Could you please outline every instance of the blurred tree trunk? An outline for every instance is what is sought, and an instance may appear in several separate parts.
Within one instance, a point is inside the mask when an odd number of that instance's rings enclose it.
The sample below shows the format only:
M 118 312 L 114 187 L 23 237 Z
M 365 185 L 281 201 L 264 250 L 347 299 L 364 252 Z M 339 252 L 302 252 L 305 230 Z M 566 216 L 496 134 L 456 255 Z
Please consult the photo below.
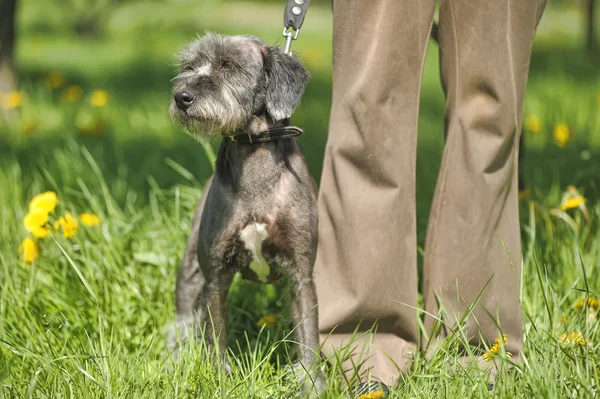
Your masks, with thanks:
M 586 4 L 587 8 L 586 13 L 587 18 L 586 41 L 586 48 L 591 51 L 596 48 L 595 25 L 596 19 L 595 10 L 596 0 L 586 0 Z
M 16 0 L 0 0 L 0 92 L 8 92 L 16 89 L 16 78 L 13 67 L 14 40 L 15 38 L 15 18 Z

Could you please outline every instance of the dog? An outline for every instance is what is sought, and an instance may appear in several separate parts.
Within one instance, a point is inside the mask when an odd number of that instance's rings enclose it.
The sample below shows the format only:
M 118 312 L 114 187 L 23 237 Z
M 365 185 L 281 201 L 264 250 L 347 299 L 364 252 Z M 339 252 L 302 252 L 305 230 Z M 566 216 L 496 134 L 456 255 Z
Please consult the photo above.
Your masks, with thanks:
M 295 138 L 300 129 L 289 126 L 289 118 L 299 103 L 310 76 L 298 59 L 252 36 L 227 36 L 208 34 L 189 44 L 179 56 L 180 69 L 173 81 L 172 98 L 169 111 L 173 120 L 182 125 L 196 138 L 207 139 L 222 136 L 214 174 L 206 185 L 194 215 L 192 229 L 177 278 L 175 334 L 170 333 L 169 346 L 175 348 L 178 335 L 182 343 L 188 340 L 188 326 L 194 339 L 203 339 L 212 347 L 217 344 L 225 369 L 230 370 L 226 358 L 227 295 L 234 276 L 239 271 L 244 279 L 268 283 L 285 276 L 291 284 L 292 314 L 298 348 L 299 367 L 304 370 L 299 377 L 303 394 L 319 394 L 326 388 L 326 380 L 320 368 L 317 301 L 312 275 L 317 246 L 317 189 L 302 152 Z

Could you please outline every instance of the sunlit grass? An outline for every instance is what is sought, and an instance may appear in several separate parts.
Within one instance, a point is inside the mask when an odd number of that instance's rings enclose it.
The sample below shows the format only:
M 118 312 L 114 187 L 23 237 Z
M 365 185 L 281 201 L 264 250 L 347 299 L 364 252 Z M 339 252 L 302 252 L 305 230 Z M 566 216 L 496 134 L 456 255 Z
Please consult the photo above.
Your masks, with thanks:
M 63 29 L 59 10 L 49 2 L 23 1 L 17 62 L 23 75 L 19 89 L 1 102 L 13 115 L 0 131 L 0 397 L 164 397 L 281 398 L 298 392 L 288 366 L 293 357 L 287 299 L 281 286 L 261 286 L 236 280 L 230 293 L 231 314 L 228 339 L 233 374 L 227 377 L 202 344 L 183 354 L 181 362 L 172 364 L 165 352 L 163 332 L 174 316 L 174 289 L 176 274 L 191 222 L 191 214 L 212 168 L 206 148 L 190 139 L 169 121 L 167 111 L 173 54 L 198 32 L 208 29 L 231 33 L 253 33 L 274 44 L 279 39 L 280 7 L 218 2 L 124 4 L 109 18 L 105 34 L 95 40 L 74 37 Z M 468 349 L 475 357 L 498 360 L 500 377 L 493 395 L 497 397 L 594 397 L 597 393 L 600 358 L 598 299 L 600 295 L 600 115 L 598 65 L 575 49 L 577 31 L 559 24 L 567 36 L 551 51 L 550 21 L 542 23 L 540 45 L 535 48 L 525 108 L 525 156 L 523 169 L 527 191 L 520 198 L 524 257 L 521 303 L 525 325 L 525 357 L 518 367 L 508 371 L 509 360 L 501 344 Z M 329 7 L 314 7 L 301 37 L 293 46 L 314 75 L 293 121 L 307 130 L 301 140 L 314 176 L 319 178 L 330 107 L 331 32 Z M 487 380 L 476 367 L 460 368 L 458 361 L 467 338 L 460 325 L 430 361 L 418 352 L 414 366 L 391 397 L 479 397 L 487 395 Z M 443 99 L 437 74 L 437 47 L 431 44 L 425 69 L 421 102 L 418 173 L 419 243 L 423 242 L 424 230 L 443 143 Z M 33 196 L 52 191 L 60 201 L 46 223 L 27 230 L 24 224 Z M 348 395 L 339 369 L 329 369 L 331 388 L 324 397 Z M 75 232 L 65 237 L 67 220 L 67 212 L 79 223 Z M 35 228 L 48 228 L 46 237 L 34 237 Z M 265 15 L 259 24 L 252 15 L 258 9 Z

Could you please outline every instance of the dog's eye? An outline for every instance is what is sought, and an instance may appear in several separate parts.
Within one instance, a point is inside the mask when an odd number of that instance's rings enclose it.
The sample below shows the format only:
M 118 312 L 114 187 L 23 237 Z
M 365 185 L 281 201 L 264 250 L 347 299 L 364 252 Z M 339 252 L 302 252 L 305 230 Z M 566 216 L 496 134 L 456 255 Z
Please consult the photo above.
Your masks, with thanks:
M 221 70 L 232 70 L 234 67 L 234 63 L 230 61 L 223 61 L 222 65 L 221 66 Z
M 194 67 L 190 65 L 185 65 L 187 66 L 183 66 L 181 70 L 183 71 L 181 72 L 190 72 L 194 70 Z

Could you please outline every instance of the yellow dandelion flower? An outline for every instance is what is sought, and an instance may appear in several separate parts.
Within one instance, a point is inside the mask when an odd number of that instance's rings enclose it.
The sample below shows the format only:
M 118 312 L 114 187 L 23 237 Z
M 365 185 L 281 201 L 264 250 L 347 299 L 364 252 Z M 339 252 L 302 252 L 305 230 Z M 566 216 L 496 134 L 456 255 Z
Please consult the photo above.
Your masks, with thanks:
M 24 98 L 24 93 L 19 91 L 14 91 L 4 94 L 0 93 L 0 104 L 3 108 L 8 109 L 13 109 L 17 108 L 21 106 Z
M 38 125 L 36 120 L 32 119 L 27 119 L 22 122 L 21 128 L 22 134 L 27 135 L 29 135 L 33 133 L 37 130 Z
M 518 192 L 518 198 L 519 200 L 523 200 L 528 198 L 532 195 L 532 191 L 530 188 L 526 188 Z
M 35 227 L 31 232 L 32 236 L 36 238 L 46 238 L 49 234 L 50 232 L 48 228 L 44 226 L 38 226 L 40 227 Z
M 500 350 L 500 347 L 501 343 L 500 338 L 496 338 L 494 345 L 484 354 L 482 356 L 483 359 L 489 362 L 493 360 L 494 356 L 499 354 Z M 508 341 L 508 336 L 509 335 L 505 334 L 501 337 L 505 346 L 506 345 Z M 507 355 L 510 356 L 509 352 Z
M 582 204 L 583 204 L 587 203 L 587 199 L 584 197 L 580 195 L 581 196 L 572 197 L 565 200 L 561 205 L 561 210 L 565 211 L 569 209 L 572 209 L 577 208 Z
M 80 219 L 83 225 L 90 227 L 98 226 L 101 222 L 100 218 L 96 215 L 92 213 L 83 213 L 80 215 Z
M 385 393 L 382 391 L 377 391 L 370 393 L 361 395 L 358 399 L 381 399 L 385 398 Z
M 102 90 L 95 90 L 92 94 L 90 98 L 90 102 L 93 107 L 104 107 L 108 104 L 109 95 L 106 91 Z
M 277 318 L 275 315 L 271 314 L 269 315 L 264 316 L 257 322 L 257 326 L 262 327 L 264 327 L 263 326 L 268 328 L 273 326 L 276 324 Z
M 38 244 L 31 238 L 25 238 L 21 243 L 19 249 L 19 253 L 22 260 L 28 263 L 34 262 L 38 258 L 40 254 L 40 249 Z
M 587 300 L 587 304 L 588 308 L 594 309 L 596 310 L 600 309 L 600 302 L 598 299 L 589 297 Z M 580 299 L 575 305 L 576 309 L 580 310 L 584 310 L 586 304 L 586 300 L 584 299 Z
M 83 95 L 83 91 L 81 87 L 77 86 L 70 86 L 68 87 L 67 87 L 63 94 L 63 97 L 65 101 L 70 102 L 75 102 L 79 100 L 82 96 Z
M 37 195 L 33 198 L 29 204 L 29 211 L 31 212 L 34 210 L 42 210 L 48 214 L 53 212 L 59 202 L 56 192 L 48 191 Z
M 538 116 L 532 114 L 528 116 L 525 122 L 525 129 L 530 132 L 533 133 L 538 133 L 542 130 L 542 125 L 540 120 Z
M 75 236 L 78 232 L 79 224 L 76 218 L 69 212 L 65 212 L 64 216 L 58 219 L 54 224 L 54 229 L 57 231 L 62 231 L 63 236 L 66 238 L 71 238 Z
M 28 232 L 32 233 L 35 231 L 39 231 L 38 229 L 43 227 L 48 221 L 48 212 L 42 209 L 33 209 L 24 217 L 23 222 L 25 228 Z
M 564 333 L 561 334 L 558 339 L 559 344 L 560 344 L 564 347 L 574 344 L 581 346 L 585 346 L 587 343 L 586 339 L 579 333 L 580 332 L 574 331 L 568 334 Z
M 47 82 L 49 87 L 52 89 L 56 89 L 62 87 L 65 83 L 65 77 L 63 73 L 59 72 L 53 72 L 48 75 L 48 77 Z
M 555 126 L 553 134 L 555 143 L 559 148 L 564 148 L 570 139 L 571 137 L 571 133 L 568 125 L 564 123 L 560 123 Z

